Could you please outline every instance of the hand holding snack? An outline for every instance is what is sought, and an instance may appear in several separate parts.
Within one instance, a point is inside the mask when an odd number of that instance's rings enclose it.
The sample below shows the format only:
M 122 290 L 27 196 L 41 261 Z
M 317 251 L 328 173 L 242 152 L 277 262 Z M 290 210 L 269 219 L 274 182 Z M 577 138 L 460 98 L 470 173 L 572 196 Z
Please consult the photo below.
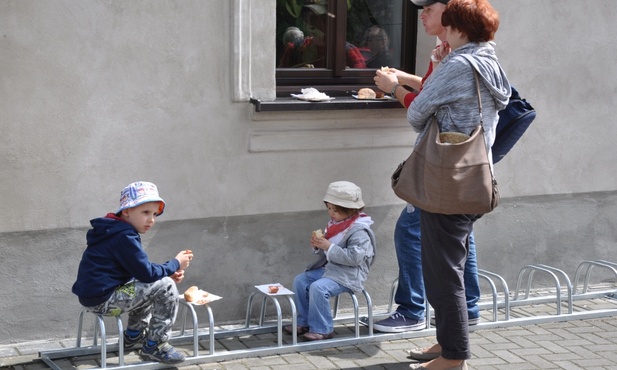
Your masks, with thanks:
M 319 238 L 323 238 L 324 236 L 323 232 L 321 229 L 317 229 L 317 230 L 312 231 L 311 239 L 310 243 L 314 253 L 316 254 L 319 252 L 319 248 L 313 246 L 313 239 Z
M 383 68 L 388 68 L 387 71 L 382 69 L 383 70 L 377 70 L 374 79 L 376 85 L 381 91 L 390 92 L 394 86 L 398 83 L 398 78 L 396 73 L 396 69 L 385 67 Z
M 189 265 L 189 264 L 193 257 L 193 253 L 191 250 L 187 249 L 177 254 L 176 258 L 180 263 L 180 270 L 182 270 L 186 269 Z
M 316 248 L 324 250 L 328 250 L 329 247 L 331 243 L 325 237 L 322 230 L 319 229 L 312 232 L 311 243 L 312 248 Z

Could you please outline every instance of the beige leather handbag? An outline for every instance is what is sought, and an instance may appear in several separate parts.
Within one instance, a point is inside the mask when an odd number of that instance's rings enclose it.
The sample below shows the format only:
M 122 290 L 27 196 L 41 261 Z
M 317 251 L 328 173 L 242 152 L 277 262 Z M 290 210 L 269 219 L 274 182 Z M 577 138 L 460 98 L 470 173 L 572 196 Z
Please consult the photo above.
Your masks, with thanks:
M 406 161 L 400 164 L 391 177 L 391 185 L 397 196 L 418 208 L 432 213 L 449 214 L 482 214 L 490 212 L 497 206 L 500 198 L 497 183 L 494 177 L 488 157 L 488 149 L 485 143 L 482 122 L 482 105 L 478 77 L 474 69 L 480 116 L 480 124 L 466 140 L 453 140 L 459 142 L 442 142 L 437 121 L 433 115 L 428 131 Z

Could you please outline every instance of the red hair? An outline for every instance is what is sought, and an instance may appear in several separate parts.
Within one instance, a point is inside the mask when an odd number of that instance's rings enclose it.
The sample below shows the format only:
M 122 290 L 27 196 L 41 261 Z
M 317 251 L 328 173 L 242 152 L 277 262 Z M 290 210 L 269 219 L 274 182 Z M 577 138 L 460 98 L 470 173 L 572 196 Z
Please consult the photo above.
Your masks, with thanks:
M 449 27 L 462 33 L 468 37 L 470 42 L 485 42 L 493 40 L 496 32 L 499 26 L 499 16 L 497 12 L 487 0 L 450 0 L 447 5 L 442 15 L 441 23 L 445 27 Z

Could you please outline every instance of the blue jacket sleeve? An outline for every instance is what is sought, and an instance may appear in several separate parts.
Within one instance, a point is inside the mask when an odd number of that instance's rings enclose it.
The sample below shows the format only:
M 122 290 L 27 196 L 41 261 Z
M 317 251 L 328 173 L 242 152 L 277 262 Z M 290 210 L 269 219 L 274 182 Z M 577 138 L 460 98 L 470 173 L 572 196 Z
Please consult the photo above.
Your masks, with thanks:
M 160 264 L 150 262 L 148 257 L 145 251 L 142 247 L 138 235 L 134 235 L 128 234 L 119 239 L 119 248 L 116 248 L 117 258 L 122 267 L 138 280 L 147 283 L 153 282 L 167 276 L 171 275 L 180 268 L 180 262 L 175 258 L 164 263 Z

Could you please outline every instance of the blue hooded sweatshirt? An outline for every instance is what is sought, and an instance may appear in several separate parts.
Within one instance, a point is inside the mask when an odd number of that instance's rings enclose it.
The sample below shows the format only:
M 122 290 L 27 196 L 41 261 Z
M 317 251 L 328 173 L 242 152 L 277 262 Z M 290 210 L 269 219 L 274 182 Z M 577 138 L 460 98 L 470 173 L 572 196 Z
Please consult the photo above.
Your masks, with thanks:
M 132 225 L 111 213 L 103 218 L 97 218 L 90 221 L 92 228 L 87 233 L 87 247 L 84 252 L 78 270 L 77 279 L 72 288 L 72 292 L 79 297 L 79 301 L 83 306 L 90 307 L 98 305 L 106 301 L 118 287 L 134 279 L 146 283 L 150 283 L 171 275 L 180 268 L 180 263 L 176 258 L 161 264 L 151 263 L 141 243 L 140 235 Z

